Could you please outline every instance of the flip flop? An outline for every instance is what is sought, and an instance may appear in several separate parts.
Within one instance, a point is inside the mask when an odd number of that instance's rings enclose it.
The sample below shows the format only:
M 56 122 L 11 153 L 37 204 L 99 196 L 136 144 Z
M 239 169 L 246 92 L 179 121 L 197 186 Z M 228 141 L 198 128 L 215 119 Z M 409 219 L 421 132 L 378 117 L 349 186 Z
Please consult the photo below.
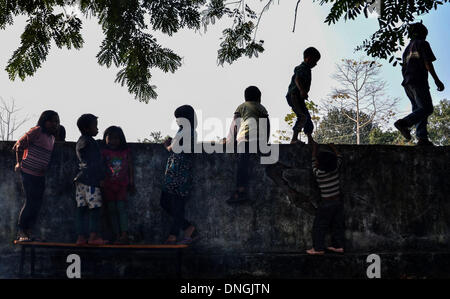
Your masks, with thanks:
M 326 253 L 323 251 L 317 251 L 314 248 L 306 250 L 306 253 L 310 255 L 323 255 Z
M 326 252 L 336 254 L 344 254 L 344 250 L 341 251 L 336 248 L 332 247 L 327 247 Z

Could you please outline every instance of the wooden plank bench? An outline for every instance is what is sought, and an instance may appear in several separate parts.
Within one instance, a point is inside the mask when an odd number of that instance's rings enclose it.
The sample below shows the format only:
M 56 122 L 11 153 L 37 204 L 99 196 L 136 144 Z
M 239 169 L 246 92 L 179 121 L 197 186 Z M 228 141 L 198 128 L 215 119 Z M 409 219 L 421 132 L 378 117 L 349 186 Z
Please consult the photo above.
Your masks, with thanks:
M 152 245 L 148 244 L 116 245 L 77 245 L 74 243 L 41 242 L 40 242 L 22 242 L 15 240 L 14 245 L 21 245 L 21 250 L 19 270 L 19 276 L 23 277 L 25 258 L 26 260 L 26 250 L 30 248 L 30 276 L 34 276 L 35 266 L 35 248 L 60 249 L 94 250 L 96 249 L 121 250 L 131 250 L 164 251 L 174 251 L 176 254 L 176 274 L 177 278 L 181 278 L 182 264 L 182 251 L 190 246 L 188 245 L 172 245 L 156 244 Z

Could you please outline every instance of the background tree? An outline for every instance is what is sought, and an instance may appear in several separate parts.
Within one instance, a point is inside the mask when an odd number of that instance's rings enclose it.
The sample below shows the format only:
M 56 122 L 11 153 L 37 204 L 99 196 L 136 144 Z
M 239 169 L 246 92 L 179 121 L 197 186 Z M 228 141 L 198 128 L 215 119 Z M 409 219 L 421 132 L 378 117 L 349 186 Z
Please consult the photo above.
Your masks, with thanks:
M 81 49 L 84 41 L 81 35 L 82 22 L 76 12 L 68 12 L 77 7 L 85 17 L 97 18 L 105 37 L 97 54 L 98 64 L 110 67 L 113 63 L 119 70 L 114 81 L 128 87 L 128 91 L 141 101 L 147 102 L 157 97 L 155 86 L 150 84 L 152 68 L 157 68 L 167 72 L 175 72 L 181 65 L 181 57 L 168 48 L 161 46 L 150 32 L 161 32 L 170 36 L 183 28 L 198 30 L 203 25 L 204 29 L 224 17 L 232 20 L 231 25 L 223 31 L 223 35 L 218 52 L 218 64 L 231 63 L 243 56 L 253 57 L 264 51 L 262 40 L 257 40 L 257 30 L 263 15 L 276 0 L 149 0 L 44 0 L 34 1 L 0 0 L 0 29 L 4 29 L 13 23 L 15 17 L 22 15 L 27 16 L 27 24 L 21 36 L 21 44 L 9 60 L 6 69 L 12 81 L 17 77 L 23 80 L 28 76 L 32 76 L 46 59 L 53 41 L 58 48 Z M 312 0 L 321 5 L 332 3 L 330 12 L 324 21 L 330 25 L 341 19 L 352 20 L 363 13 L 367 18 L 370 11 L 379 6 L 379 29 L 359 47 L 372 57 L 387 58 L 403 46 L 407 26 L 419 15 L 425 14 L 450 0 L 410 0 L 406 1 L 390 0 L 365 1 L 359 0 Z M 295 22 L 300 0 L 298 0 L 295 9 Z M 261 6 L 257 14 L 255 6 Z
M 320 124 L 317 127 L 313 136 L 315 140 L 319 143 L 353 144 L 357 144 L 356 127 L 356 123 L 350 118 L 356 118 L 356 112 L 353 110 L 344 110 L 336 108 L 332 108 L 328 110 L 326 115 L 322 117 Z M 359 115 L 360 120 L 367 123 L 364 127 L 360 128 L 359 139 L 360 144 L 369 144 L 369 134 L 376 126 L 371 120 L 370 116 L 360 112 Z
M 142 140 L 138 139 L 138 142 L 145 143 L 159 143 L 161 144 L 165 142 L 170 136 L 166 135 L 168 136 L 163 137 L 161 131 L 153 131 L 155 132 L 150 132 L 150 138 L 145 138 Z
M 14 133 L 26 122 L 30 119 L 29 116 L 20 117 L 18 113 L 20 112 L 21 108 L 17 107 L 14 99 L 10 99 L 9 101 L 5 101 L 1 96 L 0 98 L 0 140 L 5 141 L 14 140 Z
M 395 114 L 395 106 L 399 99 L 387 96 L 385 91 L 387 86 L 386 82 L 379 77 L 381 65 L 375 61 L 370 61 L 362 59 L 357 60 L 347 59 L 343 59 L 341 63 L 336 66 L 337 70 L 333 77 L 340 85 L 339 87 L 334 89 L 330 97 L 329 103 L 333 106 L 338 108 L 344 116 L 355 123 L 356 143 L 361 144 L 361 130 L 365 127 L 375 123 L 378 125 L 385 125 Z M 354 114 L 347 114 L 348 111 L 354 112 Z M 361 117 L 364 115 L 368 117 Z
M 405 43 L 408 25 L 414 22 L 417 17 L 428 13 L 432 10 L 437 9 L 442 5 L 448 3 L 450 0 L 367 0 L 319 0 L 320 4 L 331 3 L 333 4 L 325 21 L 328 25 L 333 24 L 343 18 L 346 20 L 353 20 L 362 14 L 367 18 L 371 12 L 376 12 L 378 16 L 379 29 L 355 49 L 358 50 L 364 50 L 368 56 L 384 59 L 389 58 L 389 62 L 396 65 L 401 58 L 395 57 L 395 53 L 401 50 Z
M 377 127 L 374 128 L 374 129 L 370 131 L 369 136 L 369 143 L 372 144 L 381 144 L 402 145 L 411 145 L 415 144 L 412 141 L 406 142 L 403 136 L 396 130 L 389 129 L 385 131 Z
M 450 145 L 450 102 L 448 99 L 440 100 L 440 103 L 434 107 L 434 111 L 432 115 L 428 118 L 428 126 L 429 138 L 435 145 L 448 146 Z

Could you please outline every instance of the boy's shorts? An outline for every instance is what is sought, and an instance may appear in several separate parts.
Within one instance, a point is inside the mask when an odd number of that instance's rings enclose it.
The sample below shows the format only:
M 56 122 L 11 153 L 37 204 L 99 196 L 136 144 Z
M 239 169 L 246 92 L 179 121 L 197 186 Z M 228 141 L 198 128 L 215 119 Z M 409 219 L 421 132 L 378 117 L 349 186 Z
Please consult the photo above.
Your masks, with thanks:
M 76 197 L 77 207 L 89 207 L 89 209 L 98 208 L 102 206 L 102 201 L 100 187 L 90 186 L 77 182 L 76 185 Z

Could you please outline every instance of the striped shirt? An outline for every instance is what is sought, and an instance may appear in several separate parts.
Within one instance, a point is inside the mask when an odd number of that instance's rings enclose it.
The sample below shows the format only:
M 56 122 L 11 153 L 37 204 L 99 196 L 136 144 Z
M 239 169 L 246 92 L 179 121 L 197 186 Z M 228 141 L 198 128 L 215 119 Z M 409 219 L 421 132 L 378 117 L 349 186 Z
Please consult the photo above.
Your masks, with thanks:
M 37 126 L 32 128 L 14 144 L 13 150 L 18 151 L 24 151 L 21 166 L 21 171 L 34 176 L 44 176 L 49 164 L 54 145 L 55 137 L 51 135 L 42 132 L 41 127 Z
M 342 156 L 338 155 L 337 158 L 337 168 L 330 172 L 323 171 L 317 168 L 317 158 L 315 157 L 312 158 L 312 162 L 313 172 L 316 178 L 317 183 L 318 183 L 322 198 L 327 198 L 339 195 L 340 194 L 340 190 L 339 169 L 342 163 Z

